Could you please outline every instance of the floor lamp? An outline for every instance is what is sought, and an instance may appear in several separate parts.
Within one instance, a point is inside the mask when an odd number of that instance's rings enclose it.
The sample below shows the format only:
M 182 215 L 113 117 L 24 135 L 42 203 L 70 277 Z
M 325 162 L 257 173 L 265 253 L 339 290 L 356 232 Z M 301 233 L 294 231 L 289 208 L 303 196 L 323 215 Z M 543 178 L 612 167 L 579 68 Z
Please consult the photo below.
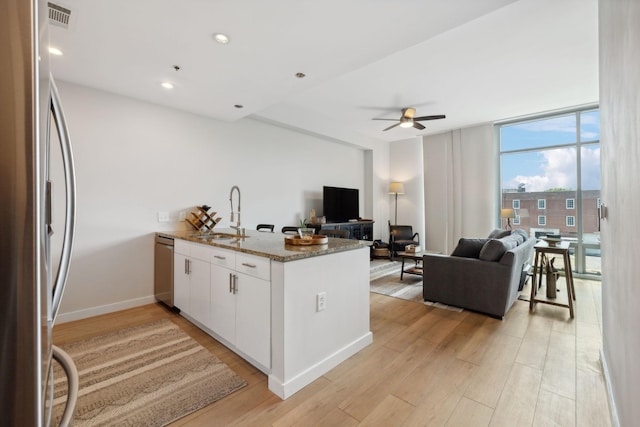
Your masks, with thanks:
M 507 219 L 507 223 L 505 227 L 505 229 L 512 230 L 511 219 L 516 217 L 515 212 L 515 210 L 511 208 L 503 208 L 500 215 L 502 219 L 506 218 Z
M 391 182 L 389 186 L 389 194 L 394 194 L 395 196 L 395 218 L 394 225 L 397 225 L 397 206 L 398 194 L 404 194 L 404 184 L 400 182 Z

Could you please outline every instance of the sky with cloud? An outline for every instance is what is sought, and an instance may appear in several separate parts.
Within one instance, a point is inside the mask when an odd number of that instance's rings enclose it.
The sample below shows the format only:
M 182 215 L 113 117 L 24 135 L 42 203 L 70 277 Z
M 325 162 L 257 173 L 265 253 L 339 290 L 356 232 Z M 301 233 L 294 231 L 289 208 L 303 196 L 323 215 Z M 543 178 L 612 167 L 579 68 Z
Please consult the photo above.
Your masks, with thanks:
M 559 145 L 576 143 L 577 137 L 577 122 L 575 114 L 505 126 L 501 130 L 501 151 L 529 149 L 537 149 L 532 152 L 515 152 L 502 155 L 502 188 L 517 188 L 519 184 L 525 184 L 526 191 L 544 191 L 554 188 L 577 189 L 577 159 L 575 146 L 569 147 L 550 148 Z M 600 189 L 600 144 L 587 144 L 582 147 L 581 163 L 582 175 L 582 190 Z M 582 142 L 599 142 L 599 115 L 597 110 L 580 114 L 580 137 Z

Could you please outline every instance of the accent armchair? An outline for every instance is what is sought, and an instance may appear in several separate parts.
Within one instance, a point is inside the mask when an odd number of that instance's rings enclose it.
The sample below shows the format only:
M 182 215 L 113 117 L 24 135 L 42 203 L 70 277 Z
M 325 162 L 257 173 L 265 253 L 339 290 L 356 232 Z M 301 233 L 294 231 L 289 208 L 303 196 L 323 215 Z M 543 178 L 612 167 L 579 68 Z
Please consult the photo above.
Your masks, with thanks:
M 414 233 L 411 225 L 393 225 L 389 224 L 390 234 L 389 240 L 390 244 L 391 257 L 395 256 L 398 251 L 404 251 L 405 246 L 412 244 L 418 246 L 420 245 L 419 233 Z

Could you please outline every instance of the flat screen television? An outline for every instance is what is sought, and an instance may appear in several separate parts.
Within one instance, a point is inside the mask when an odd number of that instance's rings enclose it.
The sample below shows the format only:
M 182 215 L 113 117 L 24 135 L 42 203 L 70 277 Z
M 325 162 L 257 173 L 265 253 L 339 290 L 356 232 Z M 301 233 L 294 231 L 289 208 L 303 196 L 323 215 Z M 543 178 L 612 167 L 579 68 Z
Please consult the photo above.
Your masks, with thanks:
M 345 222 L 359 218 L 359 190 L 347 188 L 323 186 L 323 214 L 326 218 L 327 222 Z

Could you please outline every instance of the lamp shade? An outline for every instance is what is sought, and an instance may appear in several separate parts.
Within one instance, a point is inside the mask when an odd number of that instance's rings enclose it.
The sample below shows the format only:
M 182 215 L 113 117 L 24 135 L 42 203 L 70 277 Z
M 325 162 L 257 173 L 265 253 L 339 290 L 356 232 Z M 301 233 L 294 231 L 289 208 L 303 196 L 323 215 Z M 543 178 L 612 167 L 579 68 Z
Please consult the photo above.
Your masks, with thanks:
M 511 208 L 503 208 L 502 210 L 501 208 L 500 217 L 503 218 L 515 218 L 515 210 Z
M 404 194 L 404 184 L 400 182 L 391 182 L 389 186 L 389 194 Z

